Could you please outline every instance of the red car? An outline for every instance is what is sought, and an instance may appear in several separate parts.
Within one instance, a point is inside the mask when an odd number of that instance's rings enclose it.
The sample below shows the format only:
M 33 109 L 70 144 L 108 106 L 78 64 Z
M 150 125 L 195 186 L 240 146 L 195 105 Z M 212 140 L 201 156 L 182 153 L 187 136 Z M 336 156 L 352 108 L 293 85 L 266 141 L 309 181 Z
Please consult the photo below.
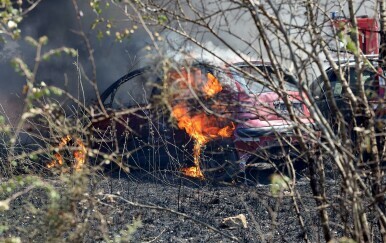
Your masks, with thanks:
M 202 177 L 208 175 L 218 178 L 234 177 L 246 163 L 266 162 L 269 158 L 261 158 L 262 151 L 276 152 L 279 147 L 294 147 L 299 139 L 294 133 L 294 124 L 289 117 L 287 109 L 289 105 L 297 117 L 299 122 L 307 127 L 314 127 L 309 112 L 303 102 L 295 79 L 279 69 L 275 70 L 271 65 L 255 62 L 252 66 L 242 63 L 237 63 L 231 67 L 219 67 L 200 63 L 187 67 L 181 67 L 162 75 L 156 75 L 151 68 L 142 68 L 129 73 L 114 83 L 102 93 L 101 100 L 107 108 L 116 113 L 132 110 L 114 120 L 110 118 L 102 119 L 94 119 L 95 132 L 103 137 L 105 150 L 114 145 L 107 134 L 116 133 L 119 147 L 124 149 L 130 165 L 145 169 L 173 168 L 180 169 L 189 176 Z M 170 117 L 174 118 L 176 126 L 170 122 Z M 284 103 L 283 94 L 288 98 L 288 102 Z M 283 75 L 282 83 L 276 75 Z

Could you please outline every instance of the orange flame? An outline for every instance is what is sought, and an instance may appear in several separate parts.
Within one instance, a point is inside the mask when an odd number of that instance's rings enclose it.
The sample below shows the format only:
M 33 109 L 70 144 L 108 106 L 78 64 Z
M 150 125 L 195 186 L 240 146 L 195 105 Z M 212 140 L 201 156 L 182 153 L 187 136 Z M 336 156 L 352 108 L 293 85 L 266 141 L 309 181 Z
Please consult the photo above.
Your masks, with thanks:
M 202 145 L 198 142 L 196 141 L 194 145 L 194 166 L 186 168 L 183 168 L 181 171 L 187 176 L 197 178 L 204 179 L 204 176 L 202 172 L 200 167 L 200 163 L 199 158 L 201 153 L 201 149 Z
M 77 171 L 81 169 L 85 162 L 85 158 L 87 151 L 86 147 L 85 146 L 81 140 L 77 138 L 75 138 L 75 145 L 76 145 L 78 149 L 73 152 L 74 160 L 73 168 Z M 55 159 L 50 162 L 47 166 L 47 168 L 52 168 L 57 166 L 61 166 L 64 164 L 64 160 L 62 155 L 58 152 L 54 154 Z M 57 150 L 61 151 L 72 139 L 73 138 L 69 135 L 65 135 L 67 136 L 62 137 L 60 142 L 57 148 Z
M 215 77 L 210 73 L 208 73 L 207 76 L 207 82 L 203 87 L 202 89 L 205 94 L 210 97 L 211 97 L 218 93 L 222 91 L 222 87 L 220 83 L 216 77 Z
M 208 142 L 213 139 L 221 137 L 231 137 L 235 127 L 233 123 L 230 123 L 223 118 L 220 118 L 214 115 L 208 115 L 203 111 L 196 114 L 191 114 L 189 111 L 189 104 L 185 103 L 178 103 L 172 107 L 172 116 L 177 120 L 179 129 L 184 129 L 195 141 L 193 154 L 194 156 L 194 166 L 187 168 L 183 168 L 182 172 L 187 176 L 203 179 L 204 176 L 200 168 L 200 160 L 201 148 Z M 222 91 L 222 87 L 219 81 L 212 74 L 208 73 L 206 83 L 201 88 L 202 92 L 208 97 L 211 97 Z M 192 84 L 192 76 L 191 74 L 186 77 L 186 81 Z M 193 80 L 198 84 L 202 84 L 202 80 Z M 201 75 L 196 75 L 193 77 L 197 77 Z M 195 83 L 191 86 L 195 87 Z M 180 84 L 180 88 L 184 88 Z M 223 126 L 225 122 L 227 125 Z

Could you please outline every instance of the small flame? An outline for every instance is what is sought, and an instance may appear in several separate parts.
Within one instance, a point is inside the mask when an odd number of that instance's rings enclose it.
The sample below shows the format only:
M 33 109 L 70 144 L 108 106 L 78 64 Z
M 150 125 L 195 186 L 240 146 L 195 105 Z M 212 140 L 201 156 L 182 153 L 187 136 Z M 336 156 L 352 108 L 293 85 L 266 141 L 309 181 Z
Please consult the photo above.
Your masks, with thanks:
M 202 145 L 199 142 L 195 141 L 194 148 L 194 166 L 186 168 L 183 168 L 181 171 L 186 175 L 190 177 L 198 178 L 200 179 L 204 179 L 204 176 L 201 170 L 200 166 L 199 162 L 200 164 L 199 158 L 201 153 L 201 149 Z
M 223 137 L 228 137 L 232 136 L 235 126 L 224 118 L 220 118 L 214 115 L 208 115 L 203 111 L 192 114 L 189 111 L 189 104 L 185 102 L 181 102 L 174 105 L 172 109 L 172 116 L 177 120 L 179 129 L 184 129 L 195 141 L 193 154 L 194 156 L 194 166 L 187 168 L 183 168 L 182 171 L 186 176 L 203 179 L 205 178 L 200 168 L 200 160 L 201 148 L 212 139 Z M 218 80 L 212 74 L 208 73 L 206 83 L 201 86 L 201 89 L 207 97 L 212 97 L 223 90 L 223 88 Z M 204 82 L 200 79 L 196 79 L 202 75 L 199 75 L 190 73 L 185 79 L 192 87 L 197 87 L 195 86 Z M 180 88 L 184 89 L 188 86 L 181 84 Z M 180 72 L 184 75 L 187 72 Z M 180 77 L 179 81 L 181 81 L 181 75 Z M 195 79 L 191 80 L 193 76 Z
M 76 144 L 78 145 L 79 149 L 80 150 L 75 150 L 73 153 L 74 158 L 76 163 L 75 163 L 74 167 L 76 171 L 79 171 L 85 163 L 85 159 L 87 151 L 86 147 L 80 139 L 76 138 Z
M 231 137 L 235 128 L 234 122 L 233 124 L 232 122 L 230 126 L 227 126 L 219 130 L 218 134 L 219 136 L 224 138 Z
M 87 152 L 87 150 L 85 146 L 81 140 L 77 138 L 74 139 L 76 145 L 78 149 L 73 152 L 74 159 L 74 163 L 73 167 L 77 172 L 81 169 L 85 162 L 85 156 Z M 55 159 L 50 162 L 47 166 L 47 168 L 52 168 L 57 166 L 61 166 L 64 164 L 64 160 L 62 155 L 58 152 L 54 154 Z M 65 135 L 67 136 L 62 137 L 60 142 L 57 148 L 59 151 L 63 150 L 63 149 L 72 139 L 70 135 Z
M 222 87 L 220 83 L 217 78 L 210 73 L 208 73 L 207 76 L 207 82 L 203 87 L 202 89 L 205 94 L 209 97 L 211 97 L 218 93 L 222 91 Z

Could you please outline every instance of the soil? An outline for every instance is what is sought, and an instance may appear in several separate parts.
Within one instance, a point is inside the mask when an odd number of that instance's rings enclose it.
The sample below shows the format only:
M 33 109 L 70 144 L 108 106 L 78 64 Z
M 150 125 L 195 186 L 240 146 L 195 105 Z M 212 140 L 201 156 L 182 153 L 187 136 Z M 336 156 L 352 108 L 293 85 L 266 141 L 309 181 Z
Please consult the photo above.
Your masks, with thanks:
M 219 183 L 190 179 L 170 172 L 146 173 L 133 172 L 129 176 L 117 174 L 101 177 L 89 187 L 87 195 L 93 193 L 97 199 L 94 203 L 93 213 L 97 209 L 103 220 L 92 219 L 91 227 L 76 240 L 66 239 L 70 241 L 80 241 L 85 242 L 106 241 L 106 237 L 112 240 L 124 235 L 123 229 L 132 224 L 134 219 L 140 219 L 142 227 L 136 229 L 131 238 L 131 242 L 305 242 L 307 238 L 311 242 L 324 241 L 319 221 L 318 211 L 311 193 L 308 179 L 305 175 L 297 181 L 292 190 L 284 189 L 276 195 L 272 193 L 270 184 L 264 183 Z M 26 196 L 20 197 L 11 203 L 11 210 L 0 212 L 3 224 L 7 224 L 9 228 L 1 237 L 18 236 L 23 241 L 39 241 L 48 240 L 37 226 L 45 225 L 38 215 L 24 209 L 32 204 L 36 208 L 44 208 L 44 197 L 42 191 L 37 190 Z M 339 219 L 331 216 L 333 235 L 339 238 L 342 231 L 339 225 Z M 78 216 L 74 225 L 80 225 L 87 221 L 87 210 L 77 209 Z M 337 195 L 339 188 L 332 179 L 327 184 L 327 195 Z M 335 215 L 333 210 L 340 210 L 330 207 L 330 215 Z M 69 232 L 77 230 L 76 226 Z M 82 201 L 77 204 L 82 206 Z

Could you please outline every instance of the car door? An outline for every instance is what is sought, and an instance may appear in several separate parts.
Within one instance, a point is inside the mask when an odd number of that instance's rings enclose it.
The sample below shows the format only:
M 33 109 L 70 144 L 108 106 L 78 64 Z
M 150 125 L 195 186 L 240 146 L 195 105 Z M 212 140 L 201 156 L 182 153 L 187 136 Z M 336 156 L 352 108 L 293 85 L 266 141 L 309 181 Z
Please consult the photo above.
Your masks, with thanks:
M 146 114 L 149 113 L 148 106 L 149 100 L 151 97 L 151 88 L 147 85 L 149 76 L 148 69 L 142 68 L 129 73 L 118 80 L 108 87 L 100 96 L 101 100 L 108 114 L 107 118 L 103 115 L 94 119 L 93 127 L 100 129 L 100 133 L 105 133 L 110 129 L 114 129 L 114 131 L 119 137 L 124 135 L 125 132 L 129 130 L 134 134 L 140 134 L 141 125 L 146 122 Z
M 336 121 L 336 114 L 332 110 L 331 106 L 331 102 L 329 102 L 327 93 L 328 87 L 321 76 L 311 85 L 312 94 L 317 105 L 325 118 L 333 125 Z M 326 72 L 331 88 L 332 95 L 337 107 L 342 113 L 345 117 L 351 114 L 347 94 L 344 92 L 342 83 L 336 74 L 333 69 L 329 68 Z M 346 80 L 347 78 L 347 73 L 343 70 L 346 74 Z
M 185 159 L 178 157 L 185 152 L 185 145 L 189 142 L 189 137 L 182 131 L 172 125 L 170 121 L 170 113 L 155 102 L 154 101 L 159 93 L 157 83 L 162 82 L 155 73 L 148 69 L 140 69 L 129 73 L 110 86 L 101 96 L 101 98 L 109 114 L 108 118 L 99 119 L 94 125 L 103 141 L 104 147 L 108 147 L 109 150 L 113 150 L 115 145 L 113 139 L 117 139 L 120 151 L 132 152 L 130 159 L 133 165 L 141 168 L 153 169 L 168 166 L 170 160 L 179 161 Z

